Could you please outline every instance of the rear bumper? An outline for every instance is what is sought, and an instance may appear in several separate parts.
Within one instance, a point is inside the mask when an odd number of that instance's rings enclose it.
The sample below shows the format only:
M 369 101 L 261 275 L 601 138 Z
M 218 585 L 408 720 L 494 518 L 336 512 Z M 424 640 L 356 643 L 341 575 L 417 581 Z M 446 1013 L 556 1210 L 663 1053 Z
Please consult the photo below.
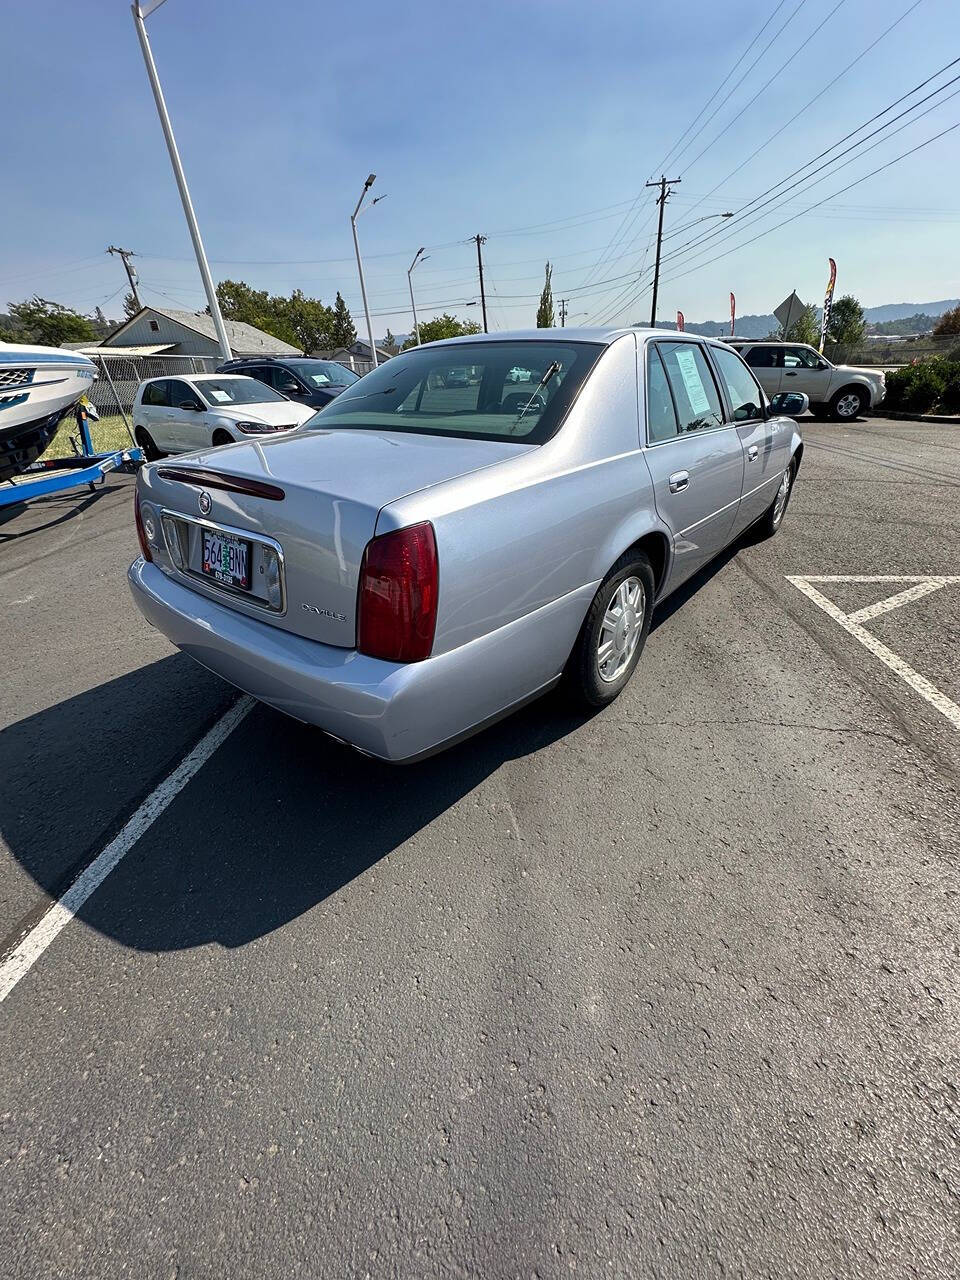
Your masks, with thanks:
M 291 716 L 312 724 L 369 754 L 392 762 L 411 761 L 448 745 L 549 687 L 560 675 L 597 586 L 593 583 L 458 649 L 418 663 L 395 664 L 300 637 L 230 609 L 182 586 L 154 565 L 137 558 L 127 573 L 134 601 L 147 620 L 196 661 L 234 685 Z

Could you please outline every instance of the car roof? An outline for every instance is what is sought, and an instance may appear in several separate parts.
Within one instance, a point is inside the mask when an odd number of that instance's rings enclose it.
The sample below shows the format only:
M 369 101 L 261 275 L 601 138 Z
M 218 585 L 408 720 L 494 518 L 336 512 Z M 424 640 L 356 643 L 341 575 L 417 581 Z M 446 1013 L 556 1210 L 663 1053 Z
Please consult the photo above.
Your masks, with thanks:
M 429 347 L 489 342 L 520 341 L 540 342 L 564 340 L 574 342 L 608 345 L 630 334 L 635 335 L 640 342 L 656 338 L 677 338 L 717 345 L 725 345 L 716 339 L 692 333 L 684 333 L 671 329 L 651 328 L 647 326 L 626 326 L 617 328 L 589 327 L 561 327 L 507 331 L 500 331 L 484 334 L 464 335 L 421 345 Z

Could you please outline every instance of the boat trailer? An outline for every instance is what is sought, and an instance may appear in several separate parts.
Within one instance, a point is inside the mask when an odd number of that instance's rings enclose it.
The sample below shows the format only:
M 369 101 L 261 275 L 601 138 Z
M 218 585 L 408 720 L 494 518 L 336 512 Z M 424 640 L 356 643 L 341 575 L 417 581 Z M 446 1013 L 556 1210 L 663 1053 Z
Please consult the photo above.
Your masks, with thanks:
M 74 410 L 79 432 L 79 452 L 66 458 L 42 458 L 31 464 L 17 477 L 0 485 L 0 509 L 12 505 L 87 485 L 95 494 L 98 483 L 102 485 L 108 472 L 122 468 L 127 469 L 135 468 L 144 461 L 143 450 L 134 444 L 129 448 L 102 453 L 95 452 L 90 433 L 88 407 L 81 403 Z

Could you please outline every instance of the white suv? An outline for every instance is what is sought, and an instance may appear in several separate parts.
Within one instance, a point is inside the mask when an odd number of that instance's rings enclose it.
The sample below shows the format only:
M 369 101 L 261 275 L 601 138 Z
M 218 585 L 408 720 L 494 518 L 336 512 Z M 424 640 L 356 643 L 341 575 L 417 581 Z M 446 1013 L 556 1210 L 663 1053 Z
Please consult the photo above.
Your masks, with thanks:
M 751 369 L 769 398 L 781 392 L 795 391 L 805 393 L 809 398 L 811 410 L 818 416 L 830 416 L 839 421 L 852 421 L 868 410 L 876 408 L 885 397 L 885 376 L 882 370 L 833 364 L 809 345 L 772 341 L 751 341 L 728 339 L 729 344 L 737 350 Z
M 311 407 L 294 403 L 256 379 L 238 374 L 191 374 L 149 379 L 140 384 L 133 401 L 134 435 L 149 461 L 167 453 L 177 453 L 234 442 L 250 437 L 295 429 L 316 412 Z

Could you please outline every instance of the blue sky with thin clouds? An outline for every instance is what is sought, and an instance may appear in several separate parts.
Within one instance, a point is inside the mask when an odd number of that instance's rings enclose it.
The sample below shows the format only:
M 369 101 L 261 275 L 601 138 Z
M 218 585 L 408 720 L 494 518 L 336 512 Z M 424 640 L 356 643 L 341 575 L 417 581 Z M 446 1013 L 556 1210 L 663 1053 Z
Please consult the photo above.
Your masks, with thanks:
M 377 332 L 410 330 L 405 271 L 421 243 L 430 257 L 416 272 L 419 311 L 477 315 L 474 233 L 484 233 L 492 328 L 531 326 L 546 257 L 555 262 L 554 294 L 569 297 L 570 320 L 629 322 L 648 317 L 654 201 L 643 185 L 671 152 L 667 176 L 683 178 L 668 207 L 660 317 L 724 318 L 734 289 L 740 313 L 768 312 L 793 288 L 810 301 L 822 298 L 829 254 L 839 262 L 838 293 L 853 292 L 867 305 L 960 296 L 960 129 L 834 199 L 837 190 L 960 120 L 960 81 L 917 109 L 928 113 L 862 156 L 838 159 L 836 175 L 726 225 L 710 221 L 673 234 L 696 218 L 742 207 L 960 54 L 960 4 L 949 0 L 891 0 L 709 0 L 609 0 L 386 4 L 376 0 L 347 9 L 299 0 L 169 0 L 148 20 L 153 45 L 215 277 L 229 276 L 275 292 L 300 287 L 329 301 L 340 288 L 357 317 L 361 309 L 348 218 L 368 171 L 378 173 L 375 192 L 388 196 L 359 221 Z M 109 242 L 136 249 L 145 300 L 172 307 L 202 307 L 204 299 L 129 11 L 123 0 L 55 0 L 7 7 L 4 13 L 5 196 L 0 207 L 0 305 L 33 294 L 118 315 L 124 282 L 120 262 L 103 254 Z M 770 23 L 679 148 L 676 144 L 768 19 Z M 823 206 L 742 248 L 744 241 L 827 197 Z M 903 20 L 846 73 L 839 73 L 905 12 Z M 924 95 L 960 73 L 960 64 L 933 81 Z M 697 257 L 683 244 L 710 232 Z

